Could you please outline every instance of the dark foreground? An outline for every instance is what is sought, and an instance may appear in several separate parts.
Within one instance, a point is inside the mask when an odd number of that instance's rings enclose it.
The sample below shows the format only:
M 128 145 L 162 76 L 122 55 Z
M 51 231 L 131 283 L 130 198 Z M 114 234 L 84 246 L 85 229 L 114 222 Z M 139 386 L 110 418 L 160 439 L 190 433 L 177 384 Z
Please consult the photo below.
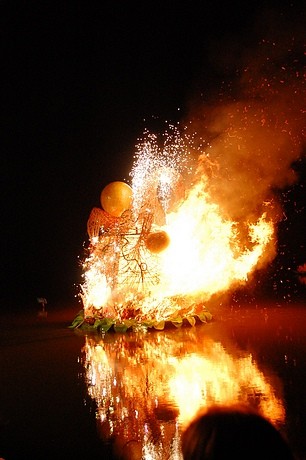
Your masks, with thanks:
M 50 459 L 109 458 L 107 447 L 103 445 L 97 436 L 94 410 L 84 405 L 85 387 L 79 377 L 81 369 L 78 361 L 84 338 L 76 336 L 68 327 L 76 311 L 72 309 L 49 311 L 46 319 L 38 318 L 36 310 L 26 315 L 22 314 L 9 316 L 2 319 L 1 329 L 0 382 L 0 455 L 6 460 Z
M 306 305 L 269 303 L 236 307 L 227 306 L 212 312 L 215 317 L 211 323 L 178 330 L 160 331 L 140 338 L 132 335 L 112 335 L 105 338 L 91 337 L 68 328 L 78 310 L 72 308 L 49 311 L 47 318 L 39 318 L 36 311 L 2 317 L 0 336 L 0 455 L 6 460 L 39 459 L 86 459 L 111 458 L 111 448 L 106 440 L 115 439 L 116 446 L 134 441 L 135 451 L 123 450 L 127 458 L 157 458 L 160 453 L 152 441 L 143 446 L 141 436 L 143 425 L 150 429 L 153 425 L 165 452 L 172 459 L 179 458 L 179 452 L 173 448 L 174 427 L 188 419 L 187 408 L 194 411 L 199 404 L 243 399 L 259 406 L 273 418 L 287 437 L 299 459 L 306 460 L 306 405 L 305 390 L 306 368 Z M 103 375 L 99 376 L 91 357 L 103 348 L 109 370 L 116 381 L 122 382 L 121 393 L 116 388 L 116 397 L 120 404 L 110 403 L 114 389 L 110 387 L 104 398 L 99 397 L 105 383 Z M 199 373 L 205 367 L 205 380 L 197 381 L 198 386 L 205 385 L 207 399 L 203 401 L 203 391 L 197 400 L 196 392 L 191 385 L 200 376 L 194 372 L 198 366 Z M 102 423 L 103 412 L 109 413 L 114 431 L 110 437 L 110 425 L 107 420 Z M 179 383 L 185 391 L 183 398 L 175 389 Z M 132 375 L 136 386 L 127 387 Z M 121 421 L 123 407 L 126 415 L 123 427 Z M 132 418 L 130 410 L 138 414 L 137 422 Z M 165 377 L 171 362 L 171 378 Z M 153 408 L 151 402 L 159 399 L 159 406 Z M 217 372 L 222 361 L 222 378 Z M 142 384 L 147 392 L 143 400 Z M 192 358 L 192 368 L 187 368 Z M 96 381 L 92 381 L 94 371 Z M 146 450 L 150 444 L 151 451 Z

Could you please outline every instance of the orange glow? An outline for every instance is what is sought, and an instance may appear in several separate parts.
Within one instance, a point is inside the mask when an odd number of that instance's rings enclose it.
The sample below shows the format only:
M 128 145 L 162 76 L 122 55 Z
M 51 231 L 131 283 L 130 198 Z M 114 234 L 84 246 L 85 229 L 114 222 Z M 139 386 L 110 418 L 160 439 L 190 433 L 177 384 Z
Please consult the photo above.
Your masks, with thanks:
M 155 232 L 149 233 L 147 237 L 146 236 L 145 244 L 148 250 L 153 253 L 159 253 L 163 251 L 169 246 L 170 242 L 170 240 L 168 234 L 164 231 L 157 231 L 159 232 Z
M 306 284 L 306 263 L 303 264 L 297 267 L 297 273 L 299 281 L 303 284 Z
M 132 203 L 132 190 L 129 185 L 123 182 L 119 181 L 115 181 L 105 186 L 102 191 L 100 199 L 101 203 L 103 209 L 112 216 L 116 217 L 120 217 L 123 213 L 125 211 L 129 209 Z
M 131 173 L 132 181 L 131 187 L 133 198 L 131 209 L 111 222 L 94 207 L 87 226 L 90 239 L 89 254 L 83 265 L 84 277 L 81 292 L 85 316 L 112 317 L 119 322 L 125 319 L 134 319 L 142 324 L 147 321 L 168 321 L 179 316 L 195 315 L 214 294 L 223 293 L 247 282 L 253 271 L 273 258 L 275 253 L 275 229 L 271 211 L 273 204 L 271 200 L 264 201 L 254 214 L 247 213 L 245 219 L 233 220 L 211 194 L 209 176 L 204 170 L 211 163 L 203 154 L 199 156 L 196 166 L 191 158 L 190 138 L 181 136 L 174 128 L 174 136 L 167 133 L 164 147 L 160 149 L 153 135 L 140 144 Z M 117 187 L 111 204 L 116 206 Z M 119 201 L 121 206 L 121 187 Z

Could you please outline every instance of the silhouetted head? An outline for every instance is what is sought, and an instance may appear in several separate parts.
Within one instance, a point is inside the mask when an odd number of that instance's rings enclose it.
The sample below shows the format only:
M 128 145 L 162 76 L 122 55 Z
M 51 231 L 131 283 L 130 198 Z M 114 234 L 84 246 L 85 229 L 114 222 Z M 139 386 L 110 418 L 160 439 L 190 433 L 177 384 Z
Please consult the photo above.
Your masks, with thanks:
M 198 414 L 191 422 L 182 434 L 182 450 L 184 460 L 222 460 L 226 459 L 245 460 L 294 460 L 294 457 L 288 444 L 278 429 L 267 419 L 249 407 L 239 406 L 214 406 L 203 412 Z

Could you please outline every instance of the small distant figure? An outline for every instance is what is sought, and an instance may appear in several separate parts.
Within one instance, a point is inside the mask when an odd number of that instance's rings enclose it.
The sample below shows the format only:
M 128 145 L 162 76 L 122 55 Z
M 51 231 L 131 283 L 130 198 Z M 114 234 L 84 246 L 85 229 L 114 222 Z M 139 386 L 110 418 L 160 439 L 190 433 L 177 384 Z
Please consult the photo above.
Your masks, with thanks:
M 41 318 L 46 318 L 48 314 L 46 310 L 47 300 L 44 298 L 37 298 L 37 302 L 41 305 L 42 309 L 38 312 L 38 317 Z
M 230 459 L 241 460 L 294 460 L 294 455 L 289 445 L 278 429 L 266 418 L 248 406 L 236 405 L 232 406 L 214 406 L 208 409 L 204 412 L 199 412 L 183 432 L 181 436 L 183 460 L 226 460 Z

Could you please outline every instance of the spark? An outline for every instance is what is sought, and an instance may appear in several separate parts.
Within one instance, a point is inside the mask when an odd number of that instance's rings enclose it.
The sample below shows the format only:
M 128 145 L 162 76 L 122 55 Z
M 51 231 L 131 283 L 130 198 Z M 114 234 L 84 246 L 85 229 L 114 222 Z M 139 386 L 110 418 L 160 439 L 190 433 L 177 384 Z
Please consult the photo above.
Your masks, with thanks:
M 265 200 L 262 205 L 264 210 L 256 219 L 235 221 L 231 219 L 213 195 L 209 180 L 219 173 L 218 164 L 211 160 L 204 146 L 211 152 L 213 148 L 201 138 L 199 143 L 194 142 L 194 137 L 186 133 L 185 129 L 170 125 L 160 137 L 146 131 L 137 144 L 133 167 L 130 173 L 133 197 L 131 209 L 126 211 L 121 217 L 111 219 L 104 211 L 94 208 L 89 219 L 88 226 L 91 238 L 88 256 L 83 265 L 84 282 L 81 288 L 81 296 L 86 316 L 112 317 L 116 322 L 134 318 L 140 323 L 147 321 L 168 321 L 181 315 L 195 315 L 215 293 L 221 293 L 247 281 L 249 276 L 274 246 L 274 224 L 265 211 L 273 207 L 272 201 Z

